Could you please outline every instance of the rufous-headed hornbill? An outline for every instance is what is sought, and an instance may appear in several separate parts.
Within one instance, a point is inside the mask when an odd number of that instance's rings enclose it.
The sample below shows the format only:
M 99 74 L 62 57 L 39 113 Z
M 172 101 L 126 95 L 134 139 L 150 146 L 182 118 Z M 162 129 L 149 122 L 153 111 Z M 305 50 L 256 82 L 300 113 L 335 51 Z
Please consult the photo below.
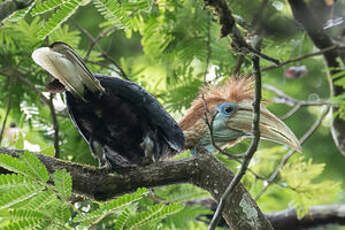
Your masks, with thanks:
M 252 130 L 253 110 L 252 105 L 254 96 L 253 81 L 251 77 L 232 77 L 224 84 L 220 86 L 214 86 L 204 87 L 201 91 L 200 95 L 193 101 L 191 107 L 183 118 L 179 123 L 184 133 L 186 141 L 185 147 L 192 150 L 201 149 L 205 149 L 210 152 L 214 152 L 214 147 L 210 138 L 209 126 L 207 125 L 204 112 L 208 110 L 208 122 L 212 129 L 214 143 L 219 147 L 230 147 L 245 137 L 252 137 Z M 299 142 L 291 130 L 285 124 L 262 105 L 261 106 L 260 125 L 261 138 L 267 140 L 278 143 L 287 145 L 300 152 L 301 148 Z
M 156 99 L 135 83 L 118 78 L 97 74 L 92 74 L 80 57 L 69 45 L 57 41 L 48 47 L 39 48 L 33 52 L 32 57 L 34 61 L 59 81 L 54 82 L 56 86 L 61 86 L 66 89 L 66 98 L 69 115 L 81 134 L 88 143 L 92 153 L 99 161 L 101 167 L 121 167 L 146 164 L 164 157 L 172 153 L 181 151 L 184 147 L 184 139 L 182 131 L 174 120 L 164 109 Z

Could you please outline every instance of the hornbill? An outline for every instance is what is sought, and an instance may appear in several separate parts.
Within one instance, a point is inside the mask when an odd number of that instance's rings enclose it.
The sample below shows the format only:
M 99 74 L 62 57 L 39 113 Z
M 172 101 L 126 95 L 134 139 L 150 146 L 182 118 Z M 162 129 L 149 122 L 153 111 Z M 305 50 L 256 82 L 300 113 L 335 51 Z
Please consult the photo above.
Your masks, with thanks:
M 56 42 L 48 47 L 43 47 L 35 50 L 32 55 L 33 60 L 56 79 L 50 86 L 53 89 L 65 89 L 67 106 L 70 117 L 81 134 L 88 143 L 92 154 L 99 162 L 101 167 L 113 168 L 147 164 L 158 160 L 175 152 L 181 151 L 184 147 L 184 137 L 182 131 L 174 120 L 164 109 L 156 99 L 135 83 L 118 78 L 97 74 L 92 74 L 79 55 L 69 46 L 62 42 Z
M 229 147 L 235 144 L 245 137 L 253 137 L 252 132 L 253 111 L 252 106 L 254 96 L 253 83 L 253 79 L 249 77 L 232 77 L 220 86 L 209 86 L 202 89 L 199 96 L 195 99 L 183 118 L 179 123 L 180 126 L 183 130 L 186 140 L 185 147 L 194 151 L 199 150 L 206 150 L 214 153 L 215 149 L 210 136 L 210 128 L 212 127 L 213 139 L 217 147 Z M 299 142 L 291 130 L 279 119 L 261 104 L 260 122 L 259 127 L 261 134 L 261 138 L 267 140 L 281 144 L 285 144 L 291 147 L 297 151 L 301 152 L 301 148 Z M 208 123 L 205 118 L 207 114 Z

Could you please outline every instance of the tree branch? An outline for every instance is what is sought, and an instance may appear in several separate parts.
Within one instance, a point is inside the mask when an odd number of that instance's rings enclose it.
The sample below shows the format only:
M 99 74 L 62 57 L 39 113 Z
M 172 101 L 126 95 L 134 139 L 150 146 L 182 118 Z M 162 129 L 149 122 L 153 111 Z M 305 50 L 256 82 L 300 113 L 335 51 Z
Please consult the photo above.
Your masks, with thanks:
M 322 49 L 319 51 L 307 54 L 305 54 L 301 56 L 294 58 L 292 58 L 284 62 L 282 62 L 278 65 L 273 65 L 262 68 L 262 72 L 274 69 L 279 68 L 286 65 L 296 62 L 306 59 L 310 57 L 321 55 L 323 55 L 327 52 L 337 49 L 344 49 L 345 47 L 343 46 L 332 45 L 332 46 Z
M 84 58 L 84 61 L 87 62 L 90 54 L 93 48 L 96 46 L 99 51 L 100 51 L 102 56 L 116 67 L 119 70 L 115 71 L 115 72 L 119 73 L 124 79 L 129 80 L 128 76 L 127 76 L 123 70 L 120 65 L 118 65 L 116 61 L 106 52 L 99 46 L 97 42 L 103 38 L 108 34 L 111 33 L 116 30 L 116 27 L 113 27 L 107 30 L 100 32 L 100 34 L 95 38 L 86 30 L 82 27 L 79 24 L 75 23 L 75 26 L 83 33 L 87 36 L 90 41 L 89 47 L 86 54 Z
M 11 108 L 12 102 L 11 104 L 12 98 L 12 85 L 13 79 L 9 79 L 8 90 L 8 100 L 7 107 L 4 119 L 2 123 L 2 125 L 0 133 L 0 146 L 3 138 L 3 136 L 4 132 L 6 127 L 7 121 Z
M 45 165 L 50 173 L 64 168 L 71 174 L 73 182 L 73 192 L 100 201 L 110 199 L 116 196 L 133 191 L 140 187 L 151 187 L 167 185 L 179 183 L 191 183 L 208 191 L 215 199 L 219 201 L 228 184 L 230 183 L 234 175 L 225 165 L 209 154 L 197 154 L 189 158 L 173 161 L 164 161 L 142 167 L 123 168 L 112 172 L 107 172 L 106 170 L 82 165 L 38 154 L 36 154 Z M 223 212 L 223 216 L 232 229 L 237 230 L 255 229 L 264 230 L 270 229 L 270 225 L 256 204 L 242 185 L 235 186 L 234 192 L 231 198 L 224 201 L 226 207 Z M 8 149 L 0 147 L 0 152 L 17 157 L 22 151 Z
M 292 208 L 280 211 L 273 213 L 265 213 L 266 218 L 270 221 L 274 229 L 279 230 L 299 230 L 312 228 L 317 227 L 322 227 L 328 225 L 345 225 L 345 205 L 323 205 L 321 206 L 314 206 L 310 207 L 308 213 L 303 218 L 299 219 L 297 218 L 296 209 Z M 217 204 L 214 200 L 210 199 L 203 199 L 201 200 L 196 200 L 190 201 L 185 204 L 190 205 L 200 205 L 213 210 L 217 209 Z M 218 226 L 220 227 L 228 228 L 225 221 L 222 219 Z M 206 215 L 207 219 L 211 220 L 212 216 L 210 215 Z
M 221 198 L 215 213 L 211 221 L 208 230 L 214 230 L 218 224 L 221 217 L 222 210 L 224 209 L 224 201 L 231 198 L 234 194 L 235 187 L 240 183 L 240 181 L 245 174 L 249 164 L 257 149 L 259 143 L 260 137 L 260 131 L 259 127 L 260 115 L 261 90 L 261 79 L 260 64 L 260 60 L 257 56 L 253 56 L 253 61 L 255 80 L 255 94 L 253 106 L 254 115 L 253 120 L 252 128 L 254 137 L 252 142 L 245 155 L 245 157 L 240 169 L 235 176 L 225 191 Z M 267 230 L 272 229 L 272 226 L 269 224 L 266 226 Z
M 59 139 L 59 126 L 56 114 L 56 112 L 53 101 L 53 94 L 50 94 L 49 103 L 48 105 L 51 113 L 52 120 L 54 132 L 54 142 L 55 156 L 56 158 L 60 158 L 60 154 Z
M 288 230 L 292 229 L 296 230 L 300 230 L 308 228 L 319 227 L 327 225 L 345 225 L 345 205 L 330 205 L 328 206 L 316 206 L 310 207 L 308 214 L 301 219 L 297 219 L 296 209 L 293 208 L 274 213 L 265 214 L 266 216 L 271 222 L 274 228 L 278 230 Z
M 232 45 L 241 52 L 247 53 L 249 52 L 256 56 L 260 57 L 277 65 L 279 65 L 279 60 L 275 59 L 264 54 L 257 50 L 247 43 L 245 39 L 243 38 L 239 29 L 237 28 L 235 20 L 230 9 L 227 4 L 226 0 L 205 0 L 205 5 L 214 8 L 215 12 L 219 18 L 221 29 L 221 36 L 224 37 L 228 35 L 230 36 L 232 41 Z

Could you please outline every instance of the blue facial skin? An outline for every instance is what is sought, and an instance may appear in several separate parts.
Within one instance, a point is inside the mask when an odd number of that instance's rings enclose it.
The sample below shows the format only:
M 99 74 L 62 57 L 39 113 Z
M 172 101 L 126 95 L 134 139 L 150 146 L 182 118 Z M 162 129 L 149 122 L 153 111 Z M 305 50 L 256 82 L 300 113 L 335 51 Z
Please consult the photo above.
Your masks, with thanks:
M 246 134 L 243 132 L 229 128 L 227 125 L 228 120 L 238 111 L 239 107 L 238 105 L 230 102 L 224 102 L 226 103 L 219 104 L 216 108 L 217 113 L 215 116 L 213 123 L 213 137 L 216 144 L 220 147 L 230 141 L 234 140 Z M 215 152 L 214 147 L 211 142 L 209 133 L 203 137 L 200 141 L 198 145 L 203 147 L 209 152 Z M 192 154 L 196 153 L 195 149 L 191 150 Z
M 236 113 L 239 108 L 239 106 L 233 103 L 229 102 L 225 102 L 225 103 L 220 104 L 216 107 L 216 111 L 218 112 L 217 116 L 219 115 L 221 116 L 230 117 L 235 113 Z

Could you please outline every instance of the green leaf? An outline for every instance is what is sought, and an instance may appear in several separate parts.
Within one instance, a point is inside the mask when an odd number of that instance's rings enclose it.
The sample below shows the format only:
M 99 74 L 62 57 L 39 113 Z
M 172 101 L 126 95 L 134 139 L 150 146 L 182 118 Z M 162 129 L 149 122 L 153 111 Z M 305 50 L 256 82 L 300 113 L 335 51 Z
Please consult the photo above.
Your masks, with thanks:
M 170 204 L 165 206 L 157 213 L 150 218 L 149 221 L 150 222 L 156 221 L 165 218 L 167 216 L 171 215 L 180 211 L 184 208 L 184 205 L 180 203 L 173 203 L 175 204 Z M 142 223 L 141 225 L 145 224 L 146 223 Z
M 150 219 L 161 211 L 163 210 L 164 206 L 163 204 L 158 204 L 151 207 L 146 211 L 144 211 L 140 213 L 135 216 L 130 218 L 130 219 L 126 225 L 129 229 L 135 229 L 135 228 L 148 223 Z
M 0 210 L 3 209 L 8 208 L 18 203 L 26 200 L 32 198 L 32 197 L 37 195 L 39 191 L 40 191 L 44 188 L 40 185 L 29 185 L 27 186 L 18 188 L 14 190 L 10 190 L 1 194 L 0 199 Z
M 28 186 L 26 185 L 31 185 L 34 183 L 31 179 L 19 174 L 1 174 L 0 177 L 0 193 L 2 193 L 8 190 L 14 189 L 12 190 L 14 190 L 18 188 L 19 187 Z
M 24 220 L 20 220 L 12 222 L 10 222 L 5 226 L 1 229 L 4 230 L 30 230 L 34 229 L 37 230 L 41 230 L 47 229 L 51 222 L 47 221 L 48 220 L 32 219 L 28 219 Z
M 28 176 L 27 171 L 26 173 L 26 168 L 21 160 L 19 159 L 6 154 L 0 154 L 0 167 L 4 168 L 10 171 L 22 174 Z
M 155 196 L 160 197 L 164 197 L 164 201 L 168 203 L 185 202 L 195 199 L 199 199 L 211 197 L 210 196 L 208 192 L 197 187 L 189 184 L 184 184 L 182 185 L 175 185 L 165 186 L 161 188 L 156 189 L 155 192 Z
M 84 0 L 72 0 L 62 4 L 55 14 L 51 16 L 46 24 L 37 36 L 41 40 L 42 40 L 51 33 L 55 30 L 64 22 L 75 13 L 76 10 L 82 5 L 83 1 Z
M 56 190 L 63 199 L 67 199 L 71 196 L 72 192 L 72 179 L 70 175 L 65 169 L 61 170 L 57 170 L 54 174 L 54 182 L 55 188 Z
M 27 209 L 11 209 L 13 210 L 6 209 L 8 210 L 0 210 L 0 217 L 6 220 L 12 220 L 10 221 L 21 220 L 32 220 L 37 219 L 39 220 L 49 218 L 48 216 L 41 212 L 33 210 Z
M 140 188 L 134 193 L 130 194 L 126 194 L 120 197 L 105 204 L 105 209 L 108 211 L 112 211 L 112 210 L 121 208 L 130 204 L 141 199 L 143 196 L 143 195 L 147 193 L 149 191 L 145 188 Z
M 25 166 L 25 168 L 26 174 L 36 179 L 38 179 L 42 181 L 43 182 L 47 182 L 49 179 L 49 173 L 47 169 L 43 163 L 33 154 L 27 151 L 22 155 L 21 154 L 20 158 L 23 162 Z
M 54 213 L 53 214 L 54 220 L 55 220 L 59 221 L 62 225 L 66 223 L 71 217 L 71 212 L 69 207 L 63 204 L 62 204 L 58 206 L 54 209 Z
M 280 173 L 283 181 L 286 181 L 291 188 L 292 188 L 291 193 L 292 204 L 296 209 L 298 218 L 301 218 L 308 213 L 309 208 L 311 205 L 329 200 L 337 196 L 341 190 L 341 183 L 329 180 L 315 181 L 317 177 L 319 177 L 324 170 L 325 164 L 313 164 L 311 159 L 305 162 L 303 157 L 300 157 L 297 161 L 288 163 L 281 169 Z
M 126 194 L 116 199 L 106 203 L 106 204 L 102 205 L 97 209 L 83 216 L 77 215 L 73 220 L 73 222 L 78 222 L 93 221 L 101 217 L 101 216 L 105 217 L 116 209 L 122 208 L 142 198 L 144 194 L 145 194 L 149 191 L 145 188 L 140 188 L 134 193 L 130 194 Z
M 61 41 L 62 36 L 63 37 L 63 41 L 68 44 L 72 47 L 78 47 L 79 43 L 81 39 L 80 35 L 80 31 L 76 30 L 71 30 L 69 26 L 65 24 L 56 30 L 52 33 L 51 33 L 49 37 L 50 41 L 54 42 L 57 41 Z M 78 51 L 81 57 L 82 56 L 80 52 Z
M 32 17 L 33 16 L 37 16 L 37 15 L 45 13 L 55 9 L 63 4 L 69 0 L 48 0 L 43 2 L 42 0 L 41 0 L 36 3 L 31 12 Z
M 101 15 L 107 20 L 118 27 L 122 29 L 126 29 L 131 28 L 131 24 L 129 19 L 122 7 L 120 3 L 116 0 L 94 0 L 93 2 L 95 6 Z
M 47 206 L 48 206 L 52 203 L 54 203 L 58 199 L 54 193 L 50 191 L 41 191 L 35 196 L 29 200 L 27 200 L 29 201 L 22 206 L 22 207 L 27 208 L 32 210 L 36 210 L 43 209 Z
M 130 216 L 129 210 L 127 209 L 125 209 L 117 218 L 115 224 L 115 230 L 123 230 L 125 225 L 127 222 Z

